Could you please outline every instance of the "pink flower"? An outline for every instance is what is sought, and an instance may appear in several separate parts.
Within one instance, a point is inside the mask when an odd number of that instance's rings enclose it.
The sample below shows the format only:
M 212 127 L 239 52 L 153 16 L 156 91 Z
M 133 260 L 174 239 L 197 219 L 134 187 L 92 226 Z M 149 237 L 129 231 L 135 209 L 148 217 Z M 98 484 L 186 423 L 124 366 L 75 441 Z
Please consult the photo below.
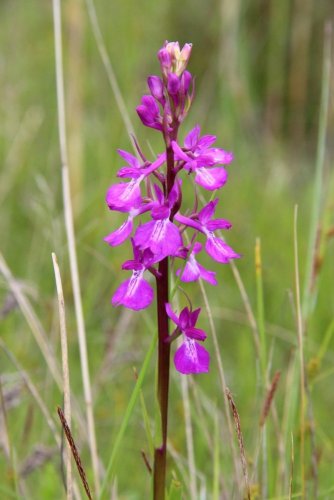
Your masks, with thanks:
M 125 307 L 135 310 L 143 309 L 149 306 L 153 300 L 154 293 L 152 287 L 143 277 L 145 271 L 150 265 L 152 261 L 152 256 L 149 251 L 143 252 L 141 253 L 132 240 L 134 256 L 134 259 L 127 261 L 122 265 L 122 269 L 127 270 L 132 270 L 132 274 L 131 278 L 124 281 L 116 290 L 112 298 L 112 305 L 115 306 L 122 305 Z
M 217 285 L 216 276 L 215 272 L 205 269 L 196 259 L 195 255 L 199 253 L 202 249 L 202 245 L 197 241 L 194 245 L 193 249 L 189 256 L 185 266 L 183 270 L 179 268 L 176 272 L 176 276 L 180 276 L 181 281 L 186 282 L 196 281 L 200 278 L 208 282 L 213 285 Z
M 208 352 L 196 341 L 205 341 L 206 335 L 204 331 L 195 327 L 201 308 L 191 311 L 186 307 L 182 310 L 179 316 L 176 315 L 168 302 L 166 305 L 166 311 L 168 315 L 177 326 L 176 330 L 183 334 L 183 342 L 180 347 L 176 350 L 174 357 L 174 363 L 177 370 L 183 374 L 194 374 L 208 372 L 209 370 L 210 357 Z
M 170 219 L 171 211 L 177 201 L 179 186 L 177 182 L 166 201 L 159 187 L 155 185 L 156 194 L 158 199 L 154 204 L 151 212 L 152 220 L 138 227 L 134 237 L 135 244 L 142 250 L 149 249 L 154 256 L 154 262 L 160 261 L 169 256 L 175 256 L 182 245 L 182 239 L 178 228 Z
M 207 135 L 200 137 L 200 128 L 198 124 L 188 134 L 185 139 L 183 148 L 182 150 L 175 140 L 171 143 L 177 160 L 184 161 L 184 168 L 190 172 L 195 172 L 195 182 L 208 190 L 215 190 L 220 188 L 226 183 L 228 175 L 226 170 L 222 167 L 212 168 L 219 164 L 229 164 L 233 159 L 233 154 L 222 149 L 209 147 L 215 142 L 216 137 L 212 135 Z

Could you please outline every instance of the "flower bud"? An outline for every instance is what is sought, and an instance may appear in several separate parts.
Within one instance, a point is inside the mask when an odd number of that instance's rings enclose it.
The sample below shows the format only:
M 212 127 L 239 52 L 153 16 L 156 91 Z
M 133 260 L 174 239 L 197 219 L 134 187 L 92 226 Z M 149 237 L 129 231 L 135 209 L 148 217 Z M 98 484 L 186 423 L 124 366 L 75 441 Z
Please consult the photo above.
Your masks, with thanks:
M 170 73 L 168 74 L 167 83 L 167 89 L 169 94 L 173 96 L 177 94 L 180 88 L 180 81 L 179 77 L 175 74 L 174 73 Z
M 138 115 L 144 125 L 158 130 L 162 130 L 161 117 L 159 112 L 159 108 L 154 98 L 150 95 L 144 95 L 142 98 L 141 103 L 136 109 Z
M 158 51 L 158 58 L 160 62 L 162 72 L 165 77 L 167 77 L 167 75 L 171 69 L 172 65 L 172 62 L 170 54 L 164 47 Z
M 183 75 L 181 77 L 181 90 L 184 95 L 187 94 L 188 91 L 192 81 L 192 76 L 190 72 L 188 71 L 184 71 Z
M 147 81 L 148 85 L 148 86 L 153 97 L 159 101 L 163 101 L 163 83 L 160 77 L 153 75 L 149 76 Z
M 191 53 L 192 48 L 192 44 L 186 43 L 180 52 L 180 47 L 178 42 L 170 42 L 166 41 L 163 48 L 159 50 L 158 55 L 164 77 L 166 77 L 171 72 L 175 73 L 177 76 L 181 76 L 185 70 L 187 66 Z

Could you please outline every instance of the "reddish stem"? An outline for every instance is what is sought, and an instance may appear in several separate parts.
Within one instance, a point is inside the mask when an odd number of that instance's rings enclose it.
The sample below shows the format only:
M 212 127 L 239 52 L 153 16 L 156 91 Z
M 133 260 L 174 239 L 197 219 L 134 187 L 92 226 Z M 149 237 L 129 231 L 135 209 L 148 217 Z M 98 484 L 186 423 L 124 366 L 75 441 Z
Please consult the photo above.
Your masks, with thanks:
M 158 339 L 158 398 L 160 410 L 162 441 L 161 446 L 155 449 L 154 460 L 153 482 L 154 500 L 165 500 L 166 469 L 167 441 L 168 419 L 169 374 L 170 360 L 169 325 L 169 320 L 165 308 L 165 304 L 169 302 L 169 288 L 168 284 L 169 264 L 169 258 L 167 257 L 159 263 L 158 271 L 160 276 L 156 278 L 157 294 Z M 174 164 L 174 153 L 169 140 L 169 144 L 166 149 L 167 157 L 167 177 L 166 196 L 168 196 L 174 184 L 175 179 Z M 171 139 L 176 139 L 177 127 L 172 135 Z

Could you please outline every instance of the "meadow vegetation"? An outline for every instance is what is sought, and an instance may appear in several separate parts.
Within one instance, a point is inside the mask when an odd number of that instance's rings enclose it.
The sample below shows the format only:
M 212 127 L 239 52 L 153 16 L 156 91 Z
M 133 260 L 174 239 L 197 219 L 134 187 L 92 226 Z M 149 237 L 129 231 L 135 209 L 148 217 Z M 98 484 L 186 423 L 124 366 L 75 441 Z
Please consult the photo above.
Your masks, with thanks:
M 102 239 L 124 220 L 106 209 L 105 193 L 121 164 L 115 148 L 130 150 L 129 125 L 120 107 L 121 99 L 144 152 L 161 151 L 160 136 L 140 126 L 135 108 L 145 90 L 145 77 L 158 71 L 155 54 L 165 39 L 194 43 L 190 70 L 196 77 L 196 99 L 182 130 L 187 131 L 200 121 L 203 132 L 217 134 L 217 144 L 233 152 L 236 159 L 229 168 L 229 181 L 220 193 L 220 216 L 233 221 L 233 231 L 227 235 L 229 245 L 244 256 L 232 265 L 217 266 L 218 288 L 193 284 L 186 289 L 203 309 L 200 326 L 208 332 L 206 346 L 213 356 L 210 373 L 186 378 L 172 370 L 169 431 L 168 498 L 239 499 L 247 495 L 233 413 L 228 427 L 229 400 L 222 389 L 221 369 L 240 418 L 251 498 L 269 499 L 308 498 L 334 499 L 333 458 L 334 359 L 333 158 L 333 39 L 330 21 L 334 19 L 332 1 L 239 1 L 117 1 L 67 0 L 62 3 L 64 72 L 70 180 L 77 254 L 93 399 L 93 411 L 102 482 L 109 463 L 108 493 L 114 498 L 138 500 L 150 496 L 152 480 L 142 455 L 151 464 L 156 417 L 155 384 L 155 353 L 148 355 L 156 334 L 154 309 L 134 312 L 111 307 L 110 298 L 121 278 L 125 247 L 111 250 Z M 1 94 L 0 169 L 0 498 L 50 499 L 66 497 L 60 448 L 63 438 L 56 407 L 63 404 L 58 303 L 51 252 L 58 256 L 65 301 L 72 408 L 72 432 L 93 493 L 97 483 L 91 459 L 64 213 L 58 135 L 52 2 L 3 0 L 0 5 L 0 88 Z M 85 494 L 73 464 L 73 478 L 83 499 Z M 114 75 L 121 95 L 115 93 Z

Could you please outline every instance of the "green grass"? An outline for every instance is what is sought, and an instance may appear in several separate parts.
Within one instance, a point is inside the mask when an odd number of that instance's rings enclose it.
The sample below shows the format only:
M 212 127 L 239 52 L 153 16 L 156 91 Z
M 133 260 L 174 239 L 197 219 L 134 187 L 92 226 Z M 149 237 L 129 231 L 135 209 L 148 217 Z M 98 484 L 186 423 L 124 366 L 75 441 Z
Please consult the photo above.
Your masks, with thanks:
M 140 126 L 134 108 L 145 89 L 145 77 L 159 70 L 155 53 L 165 39 L 195 42 L 190 70 L 196 75 L 196 99 L 181 135 L 198 122 L 206 133 L 216 133 L 219 145 L 236 153 L 227 184 L 222 191 L 219 215 L 233 222 L 233 228 L 226 236 L 228 243 L 244 256 L 235 264 L 247 293 L 253 324 L 231 267 L 216 266 L 219 288 L 205 287 L 215 327 L 227 386 L 231 391 L 240 416 L 253 498 L 287 499 L 300 497 L 304 481 L 308 498 L 315 498 L 315 482 L 319 498 L 331 498 L 334 490 L 333 472 L 334 432 L 332 424 L 334 347 L 333 343 L 334 285 L 333 234 L 332 107 L 327 98 L 330 71 L 323 72 L 323 24 L 331 15 L 331 3 L 326 0 L 311 18 L 304 12 L 299 26 L 288 1 L 280 13 L 272 0 L 263 12 L 263 2 L 226 2 L 223 13 L 219 2 L 111 2 L 95 2 L 102 35 L 129 115 L 144 151 L 160 151 L 162 145 L 156 133 Z M 155 433 L 155 357 L 148 358 L 154 337 L 155 310 L 132 315 L 110 306 L 110 296 L 124 274 L 119 268 L 129 248 L 110 250 L 102 239 L 123 219 L 105 208 L 104 195 L 120 164 L 115 148 L 130 149 L 131 143 L 101 59 L 84 2 L 69 0 L 63 3 L 63 23 L 66 105 L 68 113 L 69 156 L 77 248 L 93 395 L 98 451 L 104 471 L 109 469 L 106 486 L 114 485 L 115 498 L 140 499 L 151 496 L 151 479 L 141 455 L 141 449 L 152 466 L 152 440 Z M 6 1 L 0 4 L 1 125 L 0 130 L 0 215 L 1 253 L 39 321 L 57 364 L 61 363 L 58 311 L 51 252 L 57 253 L 64 288 L 67 323 L 71 391 L 75 406 L 72 429 L 92 489 L 94 484 L 87 435 L 80 422 L 85 412 L 78 343 L 62 204 L 55 81 L 52 9 L 50 3 L 36 0 L 27 8 L 17 0 Z M 0 444 L 9 439 L 10 454 L 0 453 L 0 497 L 30 499 L 65 498 L 59 448 L 54 438 L 62 435 L 55 407 L 62 404 L 62 396 L 20 307 L 12 307 L 8 280 L 0 273 L 0 372 L 8 434 L 0 429 Z M 191 470 L 199 498 L 240 498 L 244 487 L 241 469 L 236 479 L 230 442 L 234 443 L 236 462 L 240 465 L 237 435 L 228 431 L 218 362 L 211 332 L 206 343 L 212 355 L 211 374 L 189 379 L 189 415 L 186 434 L 184 394 L 179 374 L 173 372 L 171 381 L 170 442 L 168 489 L 170 499 L 190 498 Z M 303 351 L 307 381 L 304 429 L 300 425 L 300 379 L 295 282 L 294 239 L 294 205 L 298 205 L 297 237 L 304 321 Z M 38 444 L 55 450 L 50 460 L 23 477 L 20 471 Z M 263 432 L 258 423 L 269 384 L 278 369 L 282 375 Z M 301 103 L 293 90 L 297 76 L 309 83 L 309 92 Z M 186 288 L 194 303 L 205 308 L 205 300 L 197 283 Z M 256 275 L 254 252 L 257 237 L 261 242 L 261 275 Z M 52 432 L 30 383 L 36 390 L 58 433 Z M 308 59 L 302 61 L 296 40 L 309 41 Z M 313 245 L 319 265 L 312 288 L 308 289 L 314 266 Z M 189 469 L 187 438 L 192 435 L 193 463 Z M 200 326 L 210 332 L 209 316 L 204 315 Z M 211 259 L 204 257 L 202 263 L 213 270 Z M 30 377 L 28 387 L 22 378 L 22 369 Z M 304 439 L 304 458 L 301 463 L 301 435 Z M 4 414 L 0 406 L 0 424 Z

